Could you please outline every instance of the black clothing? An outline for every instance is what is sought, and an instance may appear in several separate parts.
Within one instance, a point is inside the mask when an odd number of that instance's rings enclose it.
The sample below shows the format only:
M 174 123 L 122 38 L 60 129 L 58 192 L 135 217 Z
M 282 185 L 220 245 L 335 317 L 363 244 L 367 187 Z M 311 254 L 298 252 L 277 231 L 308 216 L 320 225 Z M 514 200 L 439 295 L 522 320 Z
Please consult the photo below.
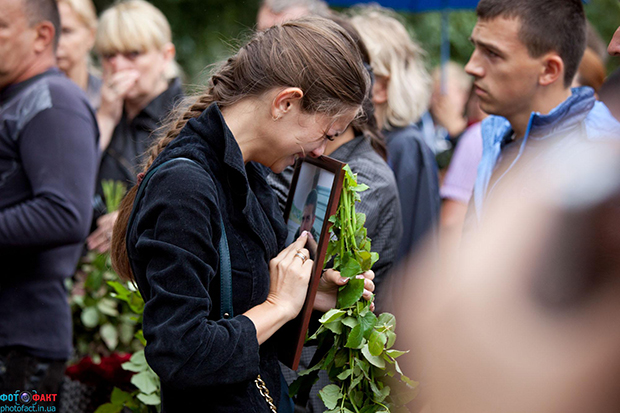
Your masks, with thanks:
M 153 142 L 152 132 L 157 129 L 183 95 L 179 78 L 171 81 L 169 88 L 149 103 L 134 119 L 129 122 L 124 111 L 120 121 L 114 130 L 110 143 L 102 155 L 97 182 L 97 194 L 94 201 L 95 211 L 95 219 L 106 213 L 105 202 L 101 181 L 106 180 L 122 181 L 129 188 L 135 185 L 137 176 L 145 159 L 145 154 Z
M 133 224 L 128 230 L 127 247 L 134 274 L 145 301 L 143 328 L 148 343 L 145 351 L 148 362 L 161 379 L 163 412 L 188 412 L 201 405 L 210 412 L 269 412 L 268 406 L 253 382 L 259 372 L 275 401 L 279 403 L 280 375 L 274 343 L 270 339 L 259 348 L 254 323 L 242 314 L 251 308 L 264 302 L 269 290 L 270 276 L 268 263 L 283 247 L 287 233 L 275 196 L 265 181 L 265 168 L 252 162 L 245 165 L 237 142 L 225 123 L 217 105 L 213 104 L 196 119 L 190 120 L 177 138 L 158 156 L 152 168 L 178 156 L 188 158 L 198 163 L 174 162 L 164 165 L 151 177 L 138 204 Z M 220 216 L 223 220 L 229 245 L 232 268 L 234 318 L 219 319 L 220 296 L 218 243 L 221 235 Z
M 60 389 L 63 381 L 66 364 L 64 360 L 54 360 L 31 356 L 26 349 L 19 347 L 10 347 L 0 349 L 0 394 L 14 394 L 18 390 L 26 390 L 33 394 L 33 389 L 39 394 L 47 394 L 54 395 L 50 401 L 38 401 L 36 405 L 43 406 L 54 406 L 58 407 Z M 8 401 L 0 401 L 0 406 L 14 406 L 19 403 Z
M 0 278 L 0 347 L 23 346 L 33 355 L 53 359 L 66 359 L 71 355 L 72 343 L 71 317 L 64 283 L 64 278 L 72 276 L 90 225 L 98 152 L 98 131 L 94 114 L 83 92 L 57 69 L 51 69 L 20 83 L 11 85 L 0 91 L 0 260 L 2 267 Z

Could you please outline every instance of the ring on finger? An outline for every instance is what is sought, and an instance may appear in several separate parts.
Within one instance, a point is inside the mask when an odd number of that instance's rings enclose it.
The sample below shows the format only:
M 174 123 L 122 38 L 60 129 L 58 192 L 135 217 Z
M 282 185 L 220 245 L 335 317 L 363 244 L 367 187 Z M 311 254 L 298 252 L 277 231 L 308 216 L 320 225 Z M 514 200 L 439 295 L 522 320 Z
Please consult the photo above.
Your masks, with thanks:
M 302 260 L 302 264 L 306 263 L 304 262 L 309 258 L 306 255 L 301 252 L 301 250 L 297 250 L 297 254 L 296 252 L 295 256 L 300 258 Z

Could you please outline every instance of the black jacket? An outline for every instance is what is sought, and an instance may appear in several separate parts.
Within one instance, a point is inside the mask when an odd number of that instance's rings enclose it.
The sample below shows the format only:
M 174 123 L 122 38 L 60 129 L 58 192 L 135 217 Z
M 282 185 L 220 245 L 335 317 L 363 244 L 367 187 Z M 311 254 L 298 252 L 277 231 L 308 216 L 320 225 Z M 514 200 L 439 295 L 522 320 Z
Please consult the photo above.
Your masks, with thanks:
M 158 170 L 148 182 L 127 236 L 127 248 L 139 288 L 146 302 L 143 325 L 147 346 L 145 352 L 149 363 L 162 380 L 163 412 L 189 412 L 201 405 L 208 412 L 269 412 L 267 405 L 254 384 L 254 380 L 260 372 L 277 404 L 280 391 L 280 373 L 272 339 L 258 347 L 254 324 L 242 313 L 266 300 L 270 280 L 268 264 L 284 245 L 286 230 L 275 196 L 265 181 L 263 167 L 253 163 L 244 164 L 240 149 L 216 105 L 211 105 L 199 118 L 190 120 L 179 136 L 157 158 L 153 167 L 173 158 L 184 157 L 199 163 L 181 162 L 168 163 Z M 220 216 L 225 224 L 232 264 L 234 318 L 226 320 L 219 318 L 219 267 L 218 244 L 221 235 Z

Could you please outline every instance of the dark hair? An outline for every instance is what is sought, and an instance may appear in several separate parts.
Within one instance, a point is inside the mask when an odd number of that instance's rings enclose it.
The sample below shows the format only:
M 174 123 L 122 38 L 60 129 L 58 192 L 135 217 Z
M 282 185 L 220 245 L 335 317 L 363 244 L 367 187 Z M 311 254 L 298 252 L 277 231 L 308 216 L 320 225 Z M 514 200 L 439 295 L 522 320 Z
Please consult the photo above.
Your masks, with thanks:
M 313 17 L 287 22 L 254 34 L 253 38 L 213 74 L 205 91 L 197 97 L 191 98 L 177 109 L 162 130 L 162 135 L 150 149 L 144 169 L 146 171 L 155 159 L 171 141 L 175 139 L 190 119 L 196 118 L 214 102 L 221 108 L 229 107 L 246 98 L 259 97 L 275 88 L 284 87 L 299 87 L 304 93 L 300 103 L 303 111 L 310 114 L 319 113 L 334 117 L 355 108 L 361 113 L 361 107 L 370 90 L 370 77 L 363 65 L 358 47 L 345 30 L 334 22 L 323 18 Z M 125 241 L 128 222 L 137 190 L 136 184 L 122 201 L 114 228 L 111 248 L 113 265 L 118 274 L 125 279 L 132 279 Z
M 312 189 L 308 194 L 305 201 L 304 206 L 313 205 L 313 216 L 314 214 L 315 216 L 318 199 L 318 193 L 316 189 Z
M 487 20 L 499 17 L 508 18 L 518 18 L 521 23 L 519 35 L 520 39 L 527 48 L 530 56 L 536 58 L 551 51 L 557 52 L 564 62 L 565 69 L 564 86 L 569 87 L 576 73 L 586 46 L 586 21 L 582 0 L 480 0 L 476 10 L 479 20 Z
M 54 27 L 55 31 L 53 42 L 53 50 L 56 51 L 61 32 L 60 16 L 56 0 L 22 0 L 22 4 L 24 12 L 31 27 L 41 22 L 46 21 L 51 22 Z

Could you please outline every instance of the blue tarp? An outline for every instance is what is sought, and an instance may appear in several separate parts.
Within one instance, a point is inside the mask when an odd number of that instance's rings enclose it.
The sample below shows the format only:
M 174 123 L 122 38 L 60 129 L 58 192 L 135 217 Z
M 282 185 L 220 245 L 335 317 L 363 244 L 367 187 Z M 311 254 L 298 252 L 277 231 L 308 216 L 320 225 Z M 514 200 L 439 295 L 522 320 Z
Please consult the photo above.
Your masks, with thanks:
M 416 12 L 421 12 L 445 9 L 473 9 L 477 6 L 478 0 L 382 0 L 374 2 L 381 4 L 382 6 L 398 10 Z M 340 6 L 347 7 L 355 4 L 368 3 L 368 1 L 352 0 L 328 0 L 328 3 L 334 6 Z

